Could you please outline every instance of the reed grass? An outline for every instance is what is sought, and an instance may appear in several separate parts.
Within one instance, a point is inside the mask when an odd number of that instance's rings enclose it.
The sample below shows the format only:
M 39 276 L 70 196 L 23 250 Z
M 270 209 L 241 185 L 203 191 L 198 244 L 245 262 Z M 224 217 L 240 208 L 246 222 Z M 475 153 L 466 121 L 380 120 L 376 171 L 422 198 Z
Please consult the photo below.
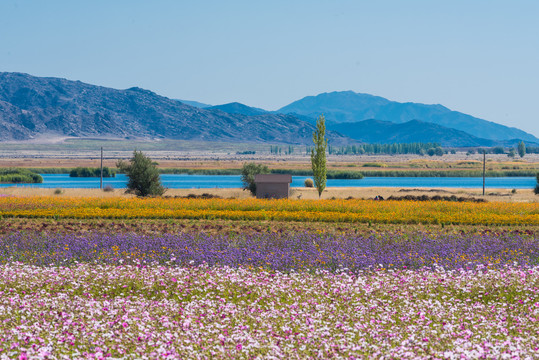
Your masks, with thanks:
M 40 175 L 33 172 L 27 169 L 17 168 L 0 168 L 0 183 L 42 183 L 43 179 Z

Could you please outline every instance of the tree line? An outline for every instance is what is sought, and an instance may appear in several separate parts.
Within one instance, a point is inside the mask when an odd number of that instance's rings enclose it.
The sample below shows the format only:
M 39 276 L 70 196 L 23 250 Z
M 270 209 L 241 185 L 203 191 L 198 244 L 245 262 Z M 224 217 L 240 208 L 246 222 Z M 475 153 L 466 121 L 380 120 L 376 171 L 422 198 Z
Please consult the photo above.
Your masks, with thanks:
M 526 153 L 527 154 L 539 154 L 539 147 L 527 146 L 525 144 L 522 140 L 515 148 L 510 148 L 506 149 L 505 147 L 501 146 L 480 149 L 478 152 L 480 153 L 484 152 L 488 154 L 506 154 L 510 157 L 514 157 L 518 154 L 520 157 L 524 157 Z
M 360 144 L 344 146 L 339 147 L 328 145 L 328 153 L 331 155 L 350 155 L 373 154 L 389 155 L 396 154 L 405 154 L 432 155 L 443 155 L 444 151 L 439 143 L 394 143 L 392 144 Z

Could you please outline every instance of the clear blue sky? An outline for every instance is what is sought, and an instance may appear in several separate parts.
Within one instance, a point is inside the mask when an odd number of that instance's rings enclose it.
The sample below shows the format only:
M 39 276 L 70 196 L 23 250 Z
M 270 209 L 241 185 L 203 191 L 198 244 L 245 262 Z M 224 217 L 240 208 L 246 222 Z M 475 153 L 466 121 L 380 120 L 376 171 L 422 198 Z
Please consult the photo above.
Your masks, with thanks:
M 392 100 L 442 104 L 452 109 L 510 126 L 515 126 L 539 136 L 539 0 L 385 0 L 315 1 L 273 0 L 219 1 L 53 0 L 1 0 L 0 5 L 0 71 L 17 71 L 39 76 L 62 77 L 114 88 L 143 87 L 168 97 L 216 104 L 237 101 L 253 106 L 274 110 L 305 96 L 331 91 L 350 90 L 382 96 Z

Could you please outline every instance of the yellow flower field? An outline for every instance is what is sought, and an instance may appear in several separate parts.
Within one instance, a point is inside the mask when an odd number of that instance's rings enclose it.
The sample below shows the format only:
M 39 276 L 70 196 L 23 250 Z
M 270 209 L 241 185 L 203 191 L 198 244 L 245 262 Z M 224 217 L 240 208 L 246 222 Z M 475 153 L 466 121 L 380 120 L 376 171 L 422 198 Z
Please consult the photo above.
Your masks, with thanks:
M 155 198 L 146 199 L 134 198 L 72 198 L 40 197 L 12 198 L 0 198 L 0 217 L 93 219 L 97 218 L 118 219 L 208 219 L 259 220 L 386 223 L 473 224 L 506 224 L 539 225 L 539 203 L 480 203 L 435 201 L 427 202 L 405 201 L 341 200 L 268 200 L 246 199 L 189 199 Z

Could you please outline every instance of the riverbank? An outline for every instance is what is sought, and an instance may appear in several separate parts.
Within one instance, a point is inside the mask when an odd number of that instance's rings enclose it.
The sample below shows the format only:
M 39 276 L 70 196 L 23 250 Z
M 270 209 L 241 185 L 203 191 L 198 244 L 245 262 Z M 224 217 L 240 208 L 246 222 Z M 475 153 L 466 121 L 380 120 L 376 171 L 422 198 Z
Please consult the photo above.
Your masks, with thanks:
M 484 198 L 481 189 L 449 188 L 399 188 L 377 187 L 334 187 L 326 189 L 322 195 L 322 199 L 345 199 L 350 197 L 358 199 L 373 199 L 377 196 L 381 196 L 385 199 L 392 197 L 400 197 L 408 195 L 417 196 L 452 196 L 474 198 L 482 198 L 489 202 L 514 202 L 518 203 L 539 202 L 539 196 L 535 195 L 532 189 L 517 189 L 515 193 L 510 189 L 487 189 Z M 125 189 L 117 189 L 107 192 L 97 189 L 81 189 L 73 188 L 67 189 L 9 187 L 0 189 L 0 195 L 5 195 L 26 197 L 35 196 L 82 197 L 112 197 L 119 196 L 132 197 L 133 195 L 125 194 Z M 191 195 L 209 194 L 225 198 L 247 198 L 251 197 L 250 193 L 239 188 L 225 189 L 212 188 L 210 189 L 168 189 L 164 196 L 177 197 L 185 197 Z M 290 199 L 318 199 L 317 191 L 313 188 L 291 188 Z

